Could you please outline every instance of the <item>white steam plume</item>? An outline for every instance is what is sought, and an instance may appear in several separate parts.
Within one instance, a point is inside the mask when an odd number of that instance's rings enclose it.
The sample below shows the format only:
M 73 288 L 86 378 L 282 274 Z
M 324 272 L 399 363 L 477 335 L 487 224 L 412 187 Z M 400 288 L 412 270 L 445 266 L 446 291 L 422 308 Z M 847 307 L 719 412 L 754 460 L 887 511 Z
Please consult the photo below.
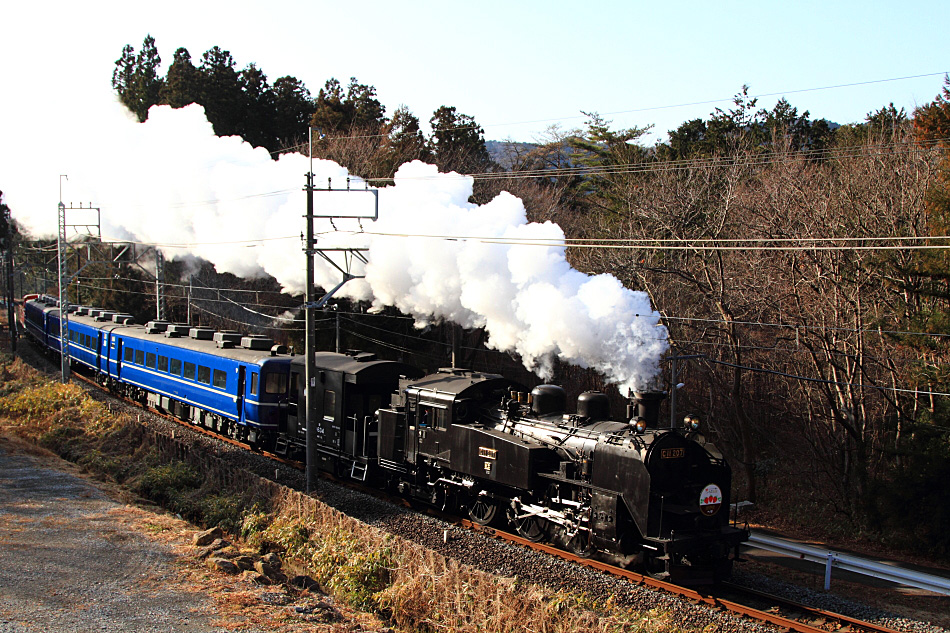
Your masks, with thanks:
M 553 223 L 529 223 L 521 200 L 505 192 L 483 206 L 469 203 L 473 179 L 437 172 L 436 167 L 416 162 L 401 166 L 392 185 L 379 191 L 379 221 L 318 220 L 319 246 L 368 247 L 370 264 L 353 272 L 366 278 L 347 283 L 338 294 L 371 302 L 377 307 L 392 305 L 415 317 L 420 325 L 432 319 L 448 319 L 467 328 L 485 327 L 492 348 L 518 352 L 527 367 L 548 378 L 553 358 L 598 370 L 622 387 L 643 387 L 657 375 L 659 358 L 668 348 L 667 334 L 645 293 L 628 290 L 612 275 L 589 276 L 571 268 L 565 258 L 562 229 Z M 289 291 L 301 292 L 305 284 L 305 262 L 299 239 L 305 214 L 304 175 L 310 167 L 307 157 L 294 153 L 273 161 L 265 149 L 254 149 L 237 137 L 216 138 L 199 105 L 176 110 L 157 105 L 144 125 L 118 114 L 94 131 L 95 141 L 85 145 L 82 160 L 69 168 L 70 188 L 79 188 L 103 210 L 103 236 L 162 244 L 167 256 L 191 254 L 213 261 L 219 271 L 245 276 L 269 272 Z M 372 202 L 369 194 L 318 194 L 314 195 L 317 214 L 338 213 L 348 207 L 364 209 Z M 330 161 L 314 161 L 315 183 L 323 188 L 331 177 L 334 188 L 345 186 L 347 170 Z M 55 212 L 22 215 L 14 202 L 14 216 L 37 234 L 55 232 Z M 330 289 L 340 281 L 340 272 L 326 264 L 317 266 L 317 284 Z M 353 189 L 364 185 L 354 178 Z M 525 241 L 552 245 L 527 245 Z

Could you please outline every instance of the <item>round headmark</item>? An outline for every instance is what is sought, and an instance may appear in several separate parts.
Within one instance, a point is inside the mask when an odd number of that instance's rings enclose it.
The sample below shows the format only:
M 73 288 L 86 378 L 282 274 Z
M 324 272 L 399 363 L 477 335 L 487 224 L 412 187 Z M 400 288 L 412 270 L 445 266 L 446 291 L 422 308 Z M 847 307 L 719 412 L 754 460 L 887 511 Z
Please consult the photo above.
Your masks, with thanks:
M 713 516 L 718 512 L 723 501 L 723 497 L 722 492 L 718 485 L 714 484 L 708 484 L 701 492 L 699 498 L 699 505 L 701 513 L 705 516 Z

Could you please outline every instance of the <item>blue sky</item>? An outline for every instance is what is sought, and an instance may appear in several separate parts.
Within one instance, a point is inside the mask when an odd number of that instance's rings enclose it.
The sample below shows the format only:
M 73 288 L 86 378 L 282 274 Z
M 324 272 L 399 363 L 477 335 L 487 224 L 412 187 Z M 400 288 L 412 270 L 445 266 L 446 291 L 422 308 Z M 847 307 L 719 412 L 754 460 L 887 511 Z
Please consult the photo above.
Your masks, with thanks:
M 840 123 L 861 121 L 867 113 L 891 102 L 908 110 L 934 99 L 950 66 L 950 39 L 946 35 L 950 4 L 945 1 L 731 2 L 548 1 L 388 2 L 368 0 L 358 3 L 286 1 L 256 2 L 57 2 L 5 4 L 0 13 L 5 28 L 0 43 L 0 188 L 9 193 L 38 177 L 50 183 L 71 166 L 50 156 L 69 141 L 72 126 L 93 127 L 112 97 L 109 83 L 114 62 L 127 42 L 139 48 L 146 33 L 155 36 L 166 69 L 176 48 L 184 45 L 196 59 L 214 44 L 231 51 L 240 68 L 253 61 L 272 78 L 294 74 L 315 93 L 330 76 L 345 82 L 352 76 L 375 87 L 389 112 L 404 103 L 424 122 L 443 103 L 475 117 L 491 139 L 533 140 L 554 122 L 566 129 L 583 124 L 582 110 L 601 112 L 618 127 L 654 125 L 660 137 L 683 121 L 709 114 L 748 83 L 751 94 L 780 93 L 802 111 Z M 793 91 L 927 74 L 931 76 L 824 90 Z M 761 106 L 772 107 L 779 96 L 762 98 Z M 679 108 L 671 105 L 726 100 Z

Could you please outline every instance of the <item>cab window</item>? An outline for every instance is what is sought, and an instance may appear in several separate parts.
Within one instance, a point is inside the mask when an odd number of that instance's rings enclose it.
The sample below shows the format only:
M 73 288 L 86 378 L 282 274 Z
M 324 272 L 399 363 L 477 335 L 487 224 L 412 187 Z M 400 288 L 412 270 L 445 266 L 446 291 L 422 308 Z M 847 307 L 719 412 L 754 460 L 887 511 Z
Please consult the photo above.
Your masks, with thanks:
M 265 393 L 275 395 L 281 395 L 287 392 L 287 377 L 285 374 L 277 373 L 267 373 L 264 380 L 265 382 L 264 387 Z
M 446 408 L 420 404 L 417 413 L 417 423 L 420 428 L 427 428 L 444 429 L 446 426 Z
M 259 373 L 251 373 L 250 395 L 258 395 L 258 387 Z

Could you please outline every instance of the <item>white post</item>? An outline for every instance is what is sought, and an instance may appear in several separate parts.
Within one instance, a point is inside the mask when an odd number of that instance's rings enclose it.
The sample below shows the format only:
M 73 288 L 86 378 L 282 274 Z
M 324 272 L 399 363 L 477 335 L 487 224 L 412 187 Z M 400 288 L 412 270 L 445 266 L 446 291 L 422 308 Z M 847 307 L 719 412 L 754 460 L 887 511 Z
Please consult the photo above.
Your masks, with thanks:
M 834 560 L 834 553 L 829 551 L 827 555 L 826 561 L 825 572 L 825 580 L 824 587 L 825 591 L 829 591 L 831 582 L 832 567 Z

